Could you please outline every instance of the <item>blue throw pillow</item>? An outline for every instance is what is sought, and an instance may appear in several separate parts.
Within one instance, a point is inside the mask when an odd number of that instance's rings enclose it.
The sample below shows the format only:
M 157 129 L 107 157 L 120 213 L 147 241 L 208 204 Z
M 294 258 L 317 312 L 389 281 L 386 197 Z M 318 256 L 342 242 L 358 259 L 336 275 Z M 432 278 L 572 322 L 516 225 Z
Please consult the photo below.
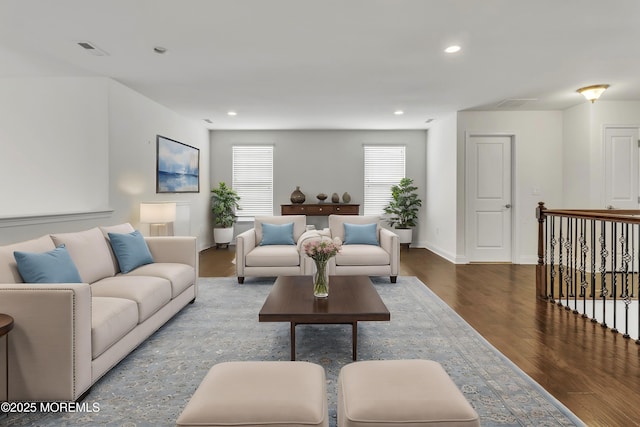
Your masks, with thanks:
M 355 244 L 380 245 L 377 238 L 377 223 L 365 224 L 356 224 L 344 223 L 345 236 L 344 245 Z
M 292 223 L 280 224 L 273 224 L 263 223 L 262 226 L 263 238 L 259 245 L 296 245 L 293 236 L 293 221 Z
M 116 233 L 108 233 L 111 246 L 116 257 L 121 271 L 124 274 L 129 272 L 140 266 L 155 262 L 154 261 L 149 249 L 141 233 L 137 230 L 133 232 L 124 234 Z
M 14 256 L 20 274 L 25 283 L 82 283 L 81 277 L 64 244 L 62 244 L 53 250 L 42 253 L 35 253 L 18 251 L 14 251 Z

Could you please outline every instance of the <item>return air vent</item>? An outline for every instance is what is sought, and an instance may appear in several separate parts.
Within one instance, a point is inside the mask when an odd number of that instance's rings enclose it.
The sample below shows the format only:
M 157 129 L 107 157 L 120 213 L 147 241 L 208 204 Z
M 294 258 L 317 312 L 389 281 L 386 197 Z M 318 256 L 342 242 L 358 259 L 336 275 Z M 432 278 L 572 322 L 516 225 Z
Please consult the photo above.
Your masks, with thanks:
M 533 102 L 538 100 L 535 98 L 515 98 L 513 99 L 507 99 L 500 102 L 496 105 L 497 108 L 502 109 L 507 109 L 518 108 L 523 106 L 528 103 Z
M 105 51 L 101 49 L 94 44 L 90 42 L 86 41 L 78 41 L 76 42 L 83 50 L 84 48 L 85 52 L 89 53 L 95 56 L 108 56 L 109 54 Z

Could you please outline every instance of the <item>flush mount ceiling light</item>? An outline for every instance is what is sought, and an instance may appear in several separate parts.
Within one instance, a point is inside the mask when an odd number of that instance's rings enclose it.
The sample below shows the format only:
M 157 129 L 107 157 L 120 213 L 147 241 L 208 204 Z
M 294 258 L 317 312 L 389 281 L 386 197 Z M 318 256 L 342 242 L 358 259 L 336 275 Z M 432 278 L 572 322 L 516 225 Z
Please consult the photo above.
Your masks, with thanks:
M 576 91 L 581 94 L 585 97 L 585 98 L 593 103 L 596 101 L 609 86 L 608 84 L 600 84 L 598 85 L 594 85 L 581 88 Z
M 447 53 L 456 53 L 460 51 L 461 49 L 462 48 L 458 45 L 454 45 L 447 47 L 444 51 Z
M 237 114 L 237 112 L 235 111 L 229 111 L 226 113 L 230 116 L 236 116 Z
M 397 115 L 403 115 L 404 113 L 405 112 L 401 110 L 398 110 L 394 111 L 394 114 Z

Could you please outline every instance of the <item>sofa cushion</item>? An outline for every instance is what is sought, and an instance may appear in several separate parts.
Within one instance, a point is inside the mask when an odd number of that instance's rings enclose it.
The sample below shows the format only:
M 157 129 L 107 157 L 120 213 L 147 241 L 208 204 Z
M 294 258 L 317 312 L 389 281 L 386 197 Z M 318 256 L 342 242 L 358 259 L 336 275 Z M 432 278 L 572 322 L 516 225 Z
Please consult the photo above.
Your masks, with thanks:
M 347 266 L 363 266 L 368 265 L 372 266 L 377 265 L 390 265 L 390 257 L 388 253 L 379 246 L 369 245 L 343 245 L 341 251 L 336 255 L 335 259 L 336 265 Z
M 263 238 L 259 245 L 296 245 L 293 236 L 293 223 L 281 224 L 275 224 L 263 223 L 262 226 Z
M 22 283 L 23 280 L 18 270 L 14 255 L 14 251 L 39 252 L 45 252 L 57 248 L 48 234 L 39 238 L 12 244 L 0 247 L 0 283 Z
M 120 224 L 111 226 L 101 226 L 100 229 L 104 236 L 107 241 L 109 241 L 108 233 L 130 233 L 136 231 L 131 224 L 127 223 Z M 117 274 L 120 270 L 117 259 L 111 247 L 110 242 L 108 245 L 114 270 Z
M 15 251 L 14 256 L 21 276 L 26 283 L 81 283 L 82 280 L 64 244 L 52 250 L 45 252 L 31 252 Z
M 190 286 L 195 283 L 195 269 L 189 265 L 177 263 L 155 263 L 144 265 L 128 273 L 127 276 L 145 276 L 160 277 L 168 280 L 171 282 L 172 294 L 172 298 L 175 298 Z
M 122 273 L 127 273 L 143 265 L 149 264 L 154 262 L 153 258 L 142 234 L 137 230 L 130 233 L 108 233 L 111 247 L 118 261 L 119 268 Z
M 124 298 L 135 301 L 138 307 L 138 323 L 142 323 L 170 301 L 171 297 L 171 283 L 166 279 L 157 277 L 139 276 L 129 276 L 117 275 L 119 276 L 106 278 L 94 283 L 91 285 L 92 295 L 99 297 L 109 297 Z
M 365 224 L 358 224 L 344 223 L 345 234 L 344 243 L 346 245 L 356 244 L 379 245 L 377 234 L 377 223 Z
M 111 261 L 110 249 L 100 229 L 96 227 L 85 231 L 71 233 L 53 234 L 51 237 L 57 247 L 64 243 L 79 272 L 83 282 L 88 283 L 92 283 L 106 277 L 114 276 L 116 272 Z
M 252 267 L 273 267 L 294 266 L 298 266 L 300 262 L 300 255 L 296 246 L 290 245 L 271 245 L 269 246 L 259 246 L 250 251 L 245 258 L 245 265 Z
M 92 297 L 92 314 L 91 318 L 92 328 L 91 332 L 92 350 L 92 359 L 96 358 L 131 331 L 138 323 L 138 307 L 135 301 L 123 298 L 103 297 Z
M 300 237 L 306 230 L 306 215 L 286 215 L 284 216 L 256 216 L 254 222 L 254 227 L 256 239 L 256 244 L 259 245 L 263 238 L 262 225 L 266 223 L 271 224 L 285 224 L 293 222 L 293 238 L 296 243 Z

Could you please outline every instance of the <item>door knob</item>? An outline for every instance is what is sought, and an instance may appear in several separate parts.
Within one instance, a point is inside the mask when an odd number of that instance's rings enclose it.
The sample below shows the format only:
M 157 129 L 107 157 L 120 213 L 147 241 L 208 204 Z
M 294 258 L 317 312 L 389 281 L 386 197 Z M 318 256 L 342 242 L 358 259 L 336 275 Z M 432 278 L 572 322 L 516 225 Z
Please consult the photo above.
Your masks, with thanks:
M 508 209 L 511 208 L 511 204 L 506 204 L 504 207 Z

